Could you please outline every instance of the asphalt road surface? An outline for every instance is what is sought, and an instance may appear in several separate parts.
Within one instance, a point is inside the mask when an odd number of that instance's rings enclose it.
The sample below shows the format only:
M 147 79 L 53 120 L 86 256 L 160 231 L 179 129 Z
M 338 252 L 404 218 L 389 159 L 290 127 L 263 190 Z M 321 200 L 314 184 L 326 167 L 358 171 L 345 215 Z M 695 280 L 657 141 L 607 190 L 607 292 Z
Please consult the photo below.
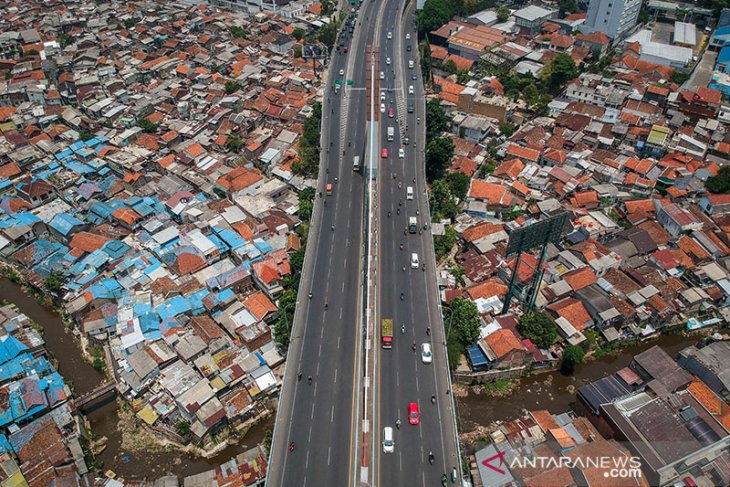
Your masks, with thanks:
M 446 393 L 449 388 L 443 330 L 439 315 L 433 248 L 429 222 L 424 169 L 425 122 L 425 99 L 420 71 L 412 2 L 408 4 L 402 18 L 395 15 L 395 9 L 404 7 L 402 3 L 386 0 L 386 4 L 393 14 L 388 16 L 387 27 L 380 34 L 381 64 L 385 77 L 380 89 L 387 88 L 386 116 L 393 107 L 394 118 L 384 116 L 381 125 L 381 144 L 389 150 L 389 158 L 382 161 L 380 184 L 380 223 L 379 308 L 380 318 L 392 318 L 394 322 L 394 344 L 391 350 L 378 349 L 376 365 L 378 412 L 378 485 L 417 486 L 438 486 L 443 473 L 450 475 L 453 467 L 459 468 L 451 396 Z M 385 426 L 394 427 L 395 453 L 389 454 L 382 453 L 382 433 Z M 416 401 L 420 411 L 419 425 L 409 425 L 407 405 Z M 421 349 L 422 343 L 430 343 L 434 362 L 423 363 Z M 406 232 L 410 217 L 416 217 L 422 234 Z M 394 141 L 387 141 L 387 126 L 396 127 Z M 407 189 L 413 186 L 414 200 L 407 200 Z M 434 465 L 429 464 L 429 451 L 434 453 Z M 417 254 L 418 265 L 412 265 L 412 254 Z M 399 158 L 398 148 L 404 149 L 404 158 Z M 413 106 L 414 111 L 408 114 L 407 105 Z M 395 429 L 397 419 L 401 422 L 400 429 Z M 405 325 L 405 332 L 401 333 L 401 325 Z
M 377 486 L 439 485 L 440 476 L 458 464 L 453 420 L 442 329 L 440 325 L 431 236 L 429 232 L 404 235 L 408 217 L 418 215 L 420 226 L 428 222 L 423 162 L 425 104 L 420 76 L 412 80 L 412 73 L 419 73 L 412 3 L 405 14 L 405 26 L 399 25 L 404 4 L 395 0 L 366 1 L 361 5 L 354 33 L 342 32 L 339 41 L 349 52 L 338 49 L 331 58 L 323 103 L 322 160 L 316 199 L 285 376 L 274 433 L 267 486 L 350 486 L 358 483 L 360 471 L 360 414 L 363 344 L 362 292 L 365 171 L 353 172 L 353 156 L 364 158 L 367 131 L 366 50 L 369 44 L 380 45 L 380 67 L 385 76 L 379 86 L 386 91 L 386 106 L 394 109 L 394 119 L 381 112 L 381 144 L 389 149 L 389 159 L 380 161 L 378 205 L 380 213 L 379 311 L 378 324 L 383 317 L 393 318 L 396 325 L 395 348 L 382 351 L 376 343 L 375 410 L 374 440 L 367 455 L 373 456 L 372 478 Z M 385 456 L 380 446 L 383 426 L 393 426 L 399 417 L 403 425 L 395 433 L 396 453 Z M 416 426 L 408 425 L 406 409 L 409 402 L 419 402 L 422 422 Z M 421 364 L 420 343 L 432 342 L 433 364 Z M 391 143 L 387 141 L 386 132 L 399 118 L 403 121 Z M 418 253 L 419 269 L 409 268 L 410 253 Z M 402 145 L 401 131 L 408 125 L 409 146 Z M 414 186 L 415 200 L 406 201 L 406 186 Z M 336 94 L 333 89 L 335 79 L 342 79 L 343 88 Z M 435 465 L 428 464 L 428 451 L 434 451 Z M 326 184 L 333 184 L 332 195 L 326 195 Z M 400 323 L 406 323 L 407 333 L 400 334 Z M 397 157 L 400 146 L 405 150 L 404 159 Z M 414 114 L 405 111 L 408 104 L 414 105 Z M 419 347 L 415 354 L 410 347 L 414 341 Z M 408 59 L 414 59 L 414 69 L 408 68 Z M 438 397 L 435 406 L 430 400 L 432 393 Z M 415 93 L 407 94 L 412 84 Z
M 364 189 L 363 172 L 353 172 L 353 157 L 358 154 L 363 159 L 366 133 L 365 52 L 380 13 L 375 2 L 366 2 L 361 8 L 358 24 L 353 34 L 341 33 L 339 41 L 350 51 L 338 50 L 333 53 L 324 90 L 322 132 L 322 155 L 318 191 L 324 194 L 316 199 L 290 347 L 287 358 L 287 367 L 275 426 L 267 486 L 347 486 L 357 480 L 358 400 L 362 348 L 361 289 Z M 333 88 L 335 79 L 343 79 L 343 88 L 336 94 Z M 332 195 L 326 195 L 326 184 L 333 184 Z M 352 88 L 346 88 L 348 78 L 354 80 Z

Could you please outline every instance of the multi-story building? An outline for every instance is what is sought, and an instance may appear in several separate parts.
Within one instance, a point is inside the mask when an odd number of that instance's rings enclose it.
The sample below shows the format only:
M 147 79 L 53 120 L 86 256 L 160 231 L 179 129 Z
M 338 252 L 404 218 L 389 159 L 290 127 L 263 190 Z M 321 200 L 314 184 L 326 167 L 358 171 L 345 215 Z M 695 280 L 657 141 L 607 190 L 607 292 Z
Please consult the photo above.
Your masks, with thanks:
M 595 32 L 602 32 L 614 40 L 622 38 L 636 23 L 642 2 L 641 0 L 591 0 L 589 4 L 586 21 L 580 28 L 581 32 L 588 34 Z

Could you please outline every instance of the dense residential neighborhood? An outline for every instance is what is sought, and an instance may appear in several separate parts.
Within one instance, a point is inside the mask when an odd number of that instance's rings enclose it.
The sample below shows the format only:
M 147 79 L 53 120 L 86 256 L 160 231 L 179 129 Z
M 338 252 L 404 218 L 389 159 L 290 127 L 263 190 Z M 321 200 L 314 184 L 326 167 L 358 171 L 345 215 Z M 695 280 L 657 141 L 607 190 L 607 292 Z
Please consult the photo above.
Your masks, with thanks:
M 235 2 L 4 2 L 0 20 L 0 257 L 4 285 L 20 285 L 57 309 L 88 362 L 106 378 L 94 391 L 78 394 L 46 348 L 43 329 L 10 302 L 0 306 L 0 481 L 5 485 L 124 485 L 147 479 L 157 485 L 263 485 L 269 461 L 269 445 L 248 443 L 228 461 L 183 477 L 166 465 L 167 476 L 124 478 L 93 459 L 100 448 L 85 418 L 86 404 L 108 394 L 131 412 L 132 421 L 162 445 L 208 457 L 243 439 L 248 429 L 276 413 L 317 185 L 322 94 L 339 90 L 326 66 L 348 3 L 242 4 Z M 628 366 L 576 388 L 572 410 L 515 410 L 509 422 L 480 418 L 490 434 L 465 453 L 472 485 L 730 485 L 730 421 L 728 417 L 730 350 L 724 329 L 730 316 L 730 66 L 730 10 L 661 2 L 590 0 L 583 10 L 574 1 L 442 6 L 443 0 L 426 0 L 417 22 L 418 52 L 426 87 L 426 164 L 441 304 L 448 333 L 448 361 L 454 382 L 462 386 L 506 384 L 511 391 L 530 374 L 572 373 L 597 359 L 650 342 L 663 334 L 684 334 L 693 342 L 673 357 L 657 345 L 637 353 Z M 633 465 L 614 477 L 608 467 L 554 465 L 537 469 L 517 462 L 529 454 L 547 458 L 602 456 Z M 516 254 L 507 244 L 531 225 L 551 219 L 561 222 L 555 237 Z

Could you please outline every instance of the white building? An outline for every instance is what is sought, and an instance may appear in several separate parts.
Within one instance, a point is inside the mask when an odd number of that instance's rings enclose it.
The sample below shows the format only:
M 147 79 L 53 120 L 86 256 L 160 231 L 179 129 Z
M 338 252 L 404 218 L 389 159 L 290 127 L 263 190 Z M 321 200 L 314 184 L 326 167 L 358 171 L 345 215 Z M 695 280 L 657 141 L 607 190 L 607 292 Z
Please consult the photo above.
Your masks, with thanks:
M 628 32 L 631 28 L 635 26 L 641 6 L 643 0 L 590 0 L 586 21 L 579 28 L 582 33 L 589 34 L 597 31 L 602 32 L 613 39 L 620 38 Z

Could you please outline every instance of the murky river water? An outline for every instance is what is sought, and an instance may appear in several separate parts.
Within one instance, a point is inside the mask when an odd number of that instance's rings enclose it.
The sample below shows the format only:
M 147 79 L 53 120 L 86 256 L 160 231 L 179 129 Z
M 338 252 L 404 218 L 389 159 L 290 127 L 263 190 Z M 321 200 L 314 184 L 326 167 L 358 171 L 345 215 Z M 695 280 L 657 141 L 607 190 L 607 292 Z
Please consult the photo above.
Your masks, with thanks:
M 121 434 L 117 428 L 119 418 L 116 403 L 112 402 L 87 415 L 95 438 L 104 436 L 108 438 L 107 447 L 97 458 L 105 470 L 112 470 L 125 478 L 155 478 L 170 473 L 180 476 L 191 475 L 205 471 L 226 461 L 262 441 L 267 429 L 273 429 L 273 416 L 253 427 L 239 444 L 227 447 L 214 457 L 207 459 L 180 452 L 142 453 L 134 454 L 121 451 Z M 54 358 L 58 359 L 58 369 L 66 381 L 72 384 L 76 395 L 80 395 L 93 389 L 102 382 L 103 376 L 83 360 L 79 345 L 72 335 L 66 332 L 62 320 L 53 309 L 44 307 L 37 303 L 33 297 L 25 293 L 21 287 L 5 279 L 0 279 L 0 298 L 14 304 L 24 313 L 43 326 L 46 347 Z
M 509 396 L 504 398 L 495 398 L 477 394 L 470 391 L 468 396 L 459 398 L 457 406 L 460 419 L 460 428 L 462 433 L 471 431 L 480 426 L 487 426 L 494 421 L 515 419 L 524 410 L 546 409 L 553 413 L 565 412 L 571 408 L 571 403 L 575 402 L 575 393 L 568 392 L 567 388 L 571 385 L 577 388 L 590 382 L 613 373 L 629 365 L 633 356 L 655 345 L 661 346 L 670 356 L 675 357 L 678 352 L 700 340 L 700 336 L 667 335 L 622 351 L 618 354 L 590 361 L 580 367 L 572 377 L 567 377 L 558 372 L 538 374 L 521 380 L 519 387 Z

